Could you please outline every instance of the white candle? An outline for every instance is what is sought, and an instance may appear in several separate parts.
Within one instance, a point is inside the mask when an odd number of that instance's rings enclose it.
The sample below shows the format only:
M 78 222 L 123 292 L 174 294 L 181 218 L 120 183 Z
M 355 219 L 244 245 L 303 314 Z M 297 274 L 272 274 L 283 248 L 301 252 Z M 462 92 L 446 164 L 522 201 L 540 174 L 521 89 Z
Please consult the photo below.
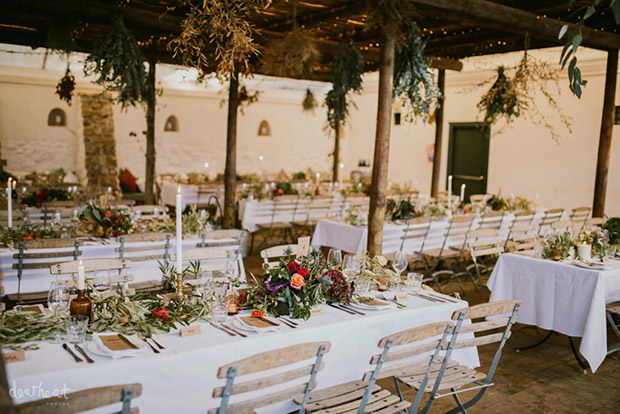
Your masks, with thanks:
M 245 183 L 242 184 L 242 189 L 245 190 L 247 189 L 247 184 Z
M 7 182 L 7 191 L 6 189 L 8 200 L 8 227 L 12 229 L 12 187 L 11 182 L 12 184 L 12 178 L 9 178 Z
M 77 193 L 77 186 L 73 186 L 73 192 L 74 194 Z
M 153 212 L 153 216 L 157 218 L 159 215 L 159 209 L 156 207 L 155 207 Z
M 511 201 L 514 202 L 515 201 L 515 197 L 514 193 L 511 193 Z
M 450 209 L 452 205 L 452 176 L 451 174 L 448 178 L 448 208 Z
M 68 187 L 68 193 L 70 194 L 72 191 L 72 187 Z
M 464 202 L 465 194 L 466 183 L 461 185 L 460 195 L 460 199 L 463 203 Z
M 177 263 L 176 267 L 178 273 L 181 273 L 183 269 L 182 268 L 182 203 L 181 186 L 178 186 L 178 192 L 176 198 L 176 240 L 177 244 L 176 247 Z
M 81 260 L 80 260 L 78 268 L 78 290 L 84 290 L 85 288 L 85 274 L 84 267 Z
M 54 216 L 54 223 L 60 223 L 61 219 L 61 216 L 59 212 L 56 212 Z
M 488 198 L 488 194 L 485 194 L 483 198 L 482 203 L 484 205 L 486 205 L 487 199 Z
M 339 185 L 340 188 L 343 188 L 343 175 L 344 163 L 340 163 L 339 166 L 340 170 Z
M 200 220 L 205 220 L 206 218 L 206 209 L 205 211 L 204 209 L 200 211 Z
M 316 185 L 319 186 L 320 184 L 320 174 L 318 171 L 316 174 Z
M 78 218 L 78 210 L 74 210 L 73 213 L 73 220 L 77 220 Z
M 112 192 L 112 188 L 110 187 L 107 188 L 107 193 L 111 194 L 110 193 Z

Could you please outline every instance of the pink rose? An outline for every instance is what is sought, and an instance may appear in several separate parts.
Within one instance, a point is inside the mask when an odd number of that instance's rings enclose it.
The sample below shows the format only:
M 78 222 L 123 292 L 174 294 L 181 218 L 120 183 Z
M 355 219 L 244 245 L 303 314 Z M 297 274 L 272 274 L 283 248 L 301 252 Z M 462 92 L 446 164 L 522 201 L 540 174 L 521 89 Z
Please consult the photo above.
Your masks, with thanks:
M 301 274 L 297 273 L 296 273 L 291 277 L 291 281 L 290 286 L 296 290 L 300 290 L 305 284 L 304 278 Z

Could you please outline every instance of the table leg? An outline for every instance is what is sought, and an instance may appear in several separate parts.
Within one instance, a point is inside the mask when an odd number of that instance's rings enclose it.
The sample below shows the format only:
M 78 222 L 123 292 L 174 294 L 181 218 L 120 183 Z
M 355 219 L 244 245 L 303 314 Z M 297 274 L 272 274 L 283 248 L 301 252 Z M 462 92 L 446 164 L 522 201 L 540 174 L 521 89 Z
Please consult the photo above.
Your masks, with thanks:
M 515 347 L 516 351 L 520 351 L 525 350 L 532 349 L 541 345 L 547 341 L 552 335 L 555 331 L 551 330 L 546 336 L 541 339 L 536 343 L 532 345 L 521 347 Z
M 572 337 L 568 336 L 569 343 L 574 356 L 577 362 L 583 370 L 583 373 L 586 374 L 587 372 L 587 367 L 586 365 L 580 356 L 577 350 Z

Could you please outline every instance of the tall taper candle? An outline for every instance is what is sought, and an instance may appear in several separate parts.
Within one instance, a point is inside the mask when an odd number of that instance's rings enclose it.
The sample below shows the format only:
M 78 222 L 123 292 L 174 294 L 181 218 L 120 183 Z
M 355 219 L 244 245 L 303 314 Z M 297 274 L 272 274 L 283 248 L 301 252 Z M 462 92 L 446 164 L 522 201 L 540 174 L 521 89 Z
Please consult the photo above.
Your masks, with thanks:
M 343 175 L 344 163 L 340 163 L 339 166 L 340 170 L 339 179 L 339 188 L 342 189 L 343 189 Z
M 178 192 L 176 198 L 176 243 L 177 243 L 176 247 L 177 263 L 176 268 L 178 273 L 182 273 L 183 269 L 182 268 L 182 203 L 181 186 L 178 186 Z
M 78 268 L 78 290 L 84 290 L 85 288 L 85 272 L 84 267 L 81 260 L 80 260 Z
M 463 183 L 461 186 L 460 195 L 460 199 L 463 204 L 464 204 L 465 196 L 465 192 L 466 184 Z
M 448 208 L 450 209 L 452 206 L 452 176 L 451 174 L 448 178 Z
M 316 174 L 316 183 L 317 187 L 319 186 L 320 182 L 320 174 L 318 171 Z
M 9 178 L 7 182 L 7 188 L 6 193 L 7 191 L 8 209 L 8 227 L 12 229 L 12 178 Z

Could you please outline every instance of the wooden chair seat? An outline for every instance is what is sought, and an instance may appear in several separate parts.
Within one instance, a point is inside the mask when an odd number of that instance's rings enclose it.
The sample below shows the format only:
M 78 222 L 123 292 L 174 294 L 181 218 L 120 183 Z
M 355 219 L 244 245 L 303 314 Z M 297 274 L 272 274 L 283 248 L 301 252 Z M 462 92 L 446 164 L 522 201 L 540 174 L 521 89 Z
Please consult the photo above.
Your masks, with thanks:
M 486 374 L 477 372 L 476 370 L 460 364 L 456 364 L 453 366 L 446 368 L 439 386 L 438 390 L 441 391 L 453 388 L 457 388 L 475 381 L 481 381 L 486 378 Z M 398 377 L 399 381 L 400 380 L 408 386 L 417 390 L 421 385 L 425 372 L 414 376 Z M 431 392 L 435 385 L 435 381 L 439 372 L 439 368 L 429 375 L 429 380 L 425 388 L 424 392 Z
M 612 303 L 606 305 L 606 311 L 611 313 L 613 314 L 620 315 L 620 301 Z
M 445 249 L 442 250 L 441 248 L 434 248 L 436 249 L 431 249 L 421 252 L 416 252 L 414 253 L 420 254 L 420 253 L 426 256 L 437 258 L 441 256 L 443 258 L 450 258 L 459 257 L 461 254 L 460 248 L 459 250 Z
M 284 229 L 291 228 L 292 224 L 291 223 L 281 222 L 272 222 L 274 223 L 257 224 L 257 226 L 261 229 Z

